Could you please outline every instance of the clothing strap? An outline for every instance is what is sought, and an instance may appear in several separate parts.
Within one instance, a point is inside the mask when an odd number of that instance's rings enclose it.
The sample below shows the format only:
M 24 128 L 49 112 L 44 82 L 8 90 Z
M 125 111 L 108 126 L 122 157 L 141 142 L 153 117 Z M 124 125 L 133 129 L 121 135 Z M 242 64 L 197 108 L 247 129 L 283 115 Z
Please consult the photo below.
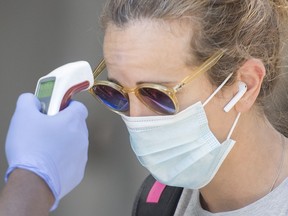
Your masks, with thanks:
M 183 190 L 183 188 L 177 187 L 168 186 L 160 183 L 161 182 L 156 181 L 152 175 L 149 175 L 144 181 L 141 186 L 135 199 L 132 214 L 132 216 L 169 216 L 173 216 L 175 212 L 179 200 Z

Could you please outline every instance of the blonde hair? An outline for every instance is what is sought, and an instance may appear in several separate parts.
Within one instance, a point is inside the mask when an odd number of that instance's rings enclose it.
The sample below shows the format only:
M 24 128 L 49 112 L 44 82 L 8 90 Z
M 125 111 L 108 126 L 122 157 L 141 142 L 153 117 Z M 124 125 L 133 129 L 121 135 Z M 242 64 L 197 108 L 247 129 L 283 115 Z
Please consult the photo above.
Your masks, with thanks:
M 284 58 L 283 48 L 285 44 L 285 39 L 288 21 L 288 5 L 287 0 L 109 0 L 104 9 L 102 17 L 102 25 L 106 28 L 109 23 L 123 28 L 135 20 L 148 19 L 165 21 L 187 19 L 191 20 L 191 28 L 197 27 L 199 31 L 191 39 L 191 57 L 191 61 L 196 59 L 199 64 L 207 59 L 219 49 L 227 50 L 221 59 L 208 73 L 210 80 L 212 84 L 219 85 L 231 72 L 235 72 L 248 58 L 256 58 L 261 60 L 265 66 L 266 70 L 266 75 L 263 82 L 260 93 L 257 99 L 257 104 L 262 107 L 267 117 L 274 127 L 286 136 L 288 136 L 288 122 L 287 111 L 282 109 L 286 104 L 280 104 L 274 99 L 282 97 L 274 97 L 274 94 L 284 94 L 282 91 L 274 89 L 277 83 L 281 73 L 281 63 Z M 235 80 L 234 76 L 231 82 Z

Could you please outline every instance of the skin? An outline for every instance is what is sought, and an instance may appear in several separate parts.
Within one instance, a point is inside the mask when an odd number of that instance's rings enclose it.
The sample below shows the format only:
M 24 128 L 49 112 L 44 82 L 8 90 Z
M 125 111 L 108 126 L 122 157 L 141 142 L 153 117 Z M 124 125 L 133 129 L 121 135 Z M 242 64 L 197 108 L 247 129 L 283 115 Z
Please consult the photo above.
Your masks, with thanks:
M 49 211 L 52 206 L 54 202 L 54 197 L 52 193 L 44 181 L 39 177 L 32 172 L 20 169 L 17 169 L 10 174 L 10 175 L 7 183 L 3 189 L 0 196 L 0 215 L 3 216 L 44 216 L 49 215 Z
M 278 173 L 282 152 L 284 152 L 284 165 L 276 182 L 275 187 L 279 185 L 288 175 L 288 162 L 286 145 L 282 146 L 281 135 L 271 125 L 261 113 L 255 103 L 266 71 L 260 59 L 249 59 L 236 71 L 238 80 L 245 82 L 248 87 L 247 92 L 228 114 L 222 110 L 237 92 L 238 88 L 237 82 L 230 86 L 222 89 L 205 107 L 210 127 L 220 142 L 224 141 L 238 113 L 242 113 L 239 121 L 232 135 L 232 139 L 236 140 L 236 144 L 211 182 L 206 187 L 200 188 L 202 207 L 212 212 L 220 212 L 238 209 L 254 202 L 269 193 L 272 185 Z M 116 81 L 124 87 L 133 88 L 139 83 L 144 82 L 160 83 L 167 86 L 174 86 L 193 71 L 193 66 L 186 64 L 189 53 L 190 38 L 193 34 L 193 29 L 187 27 L 185 22 L 162 22 L 147 20 L 139 20 L 120 28 L 110 23 L 106 30 L 104 40 L 104 54 L 107 65 L 109 79 Z M 216 87 L 211 84 L 204 73 L 186 86 L 177 94 L 181 110 L 182 110 L 198 101 L 204 102 L 209 97 Z M 133 93 L 130 93 L 130 116 L 146 116 L 157 115 L 140 102 Z

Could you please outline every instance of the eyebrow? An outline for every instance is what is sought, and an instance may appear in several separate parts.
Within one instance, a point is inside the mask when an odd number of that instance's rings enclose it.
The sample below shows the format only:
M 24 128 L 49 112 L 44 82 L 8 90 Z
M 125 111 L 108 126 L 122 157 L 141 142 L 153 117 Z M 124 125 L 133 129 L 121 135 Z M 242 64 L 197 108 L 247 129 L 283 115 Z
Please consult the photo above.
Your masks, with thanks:
M 136 82 L 136 85 L 139 85 L 145 83 L 151 83 L 161 85 L 165 85 L 163 86 L 168 85 L 177 85 L 178 82 L 159 82 L 143 81 L 140 81 Z M 109 81 L 114 83 L 120 86 L 124 87 L 119 81 L 113 78 L 111 78 L 107 77 L 107 81 Z
M 115 80 L 117 79 L 109 78 L 108 76 L 107 81 L 112 82 L 121 86 L 122 86 L 119 81 Z

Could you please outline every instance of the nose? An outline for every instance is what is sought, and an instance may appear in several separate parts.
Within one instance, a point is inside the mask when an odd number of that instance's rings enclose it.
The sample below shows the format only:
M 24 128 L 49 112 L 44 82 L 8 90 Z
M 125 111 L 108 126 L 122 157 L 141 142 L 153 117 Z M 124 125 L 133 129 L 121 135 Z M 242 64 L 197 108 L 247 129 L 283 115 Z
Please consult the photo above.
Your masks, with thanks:
M 129 116 L 132 117 L 149 116 L 157 115 L 156 113 L 151 110 L 144 104 L 140 101 L 134 93 L 129 93 Z

